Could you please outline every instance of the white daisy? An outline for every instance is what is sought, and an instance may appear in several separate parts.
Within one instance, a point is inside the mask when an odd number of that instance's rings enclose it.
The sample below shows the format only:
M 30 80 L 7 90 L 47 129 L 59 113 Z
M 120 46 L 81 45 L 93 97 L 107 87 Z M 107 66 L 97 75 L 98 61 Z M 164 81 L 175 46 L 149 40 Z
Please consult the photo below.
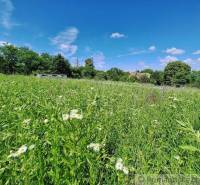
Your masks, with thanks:
M 31 120 L 32 119 L 26 119 L 22 122 L 25 124 L 30 124 Z
M 78 113 L 79 111 L 76 109 L 72 110 L 69 112 L 71 113 L 65 114 L 62 115 L 63 121 L 66 121 L 70 119 L 70 120 L 75 119 L 79 119 L 79 120 L 83 119 L 83 115 Z
M 124 167 L 123 160 L 120 158 L 118 158 L 115 165 L 115 169 L 119 171 L 121 171 L 126 175 L 130 174 L 129 173 L 129 171 L 127 167 L 125 165 Z
M 100 150 L 104 145 L 97 143 L 92 143 L 88 145 L 87 148 L 90 149 L 91 149 L 96 152 L 99 152 Z
M 66 121 L 70 118 L 69 114 L 64 114 L 62 115 L 63 121 Z
M 44 122 L 45 124 L 48 123 L 48 119 L 45 119 Z
M 122 171 L 123 169 L 123 160 L 120 158 L 118 158 L 115 166 L 116 170 Z
M 127 174 L 128 176 L 129 172 L 128 168 L 124 166 L 122 171 L 123 171 L 126 176 Z
M 12 153 L 8 156 L 8 158 L 15 157 L 13 158 L 18 157 L 19 157 L 19 156 L 27 151 L 28 147 L 26 145 L 22 145 L 16 152 Z

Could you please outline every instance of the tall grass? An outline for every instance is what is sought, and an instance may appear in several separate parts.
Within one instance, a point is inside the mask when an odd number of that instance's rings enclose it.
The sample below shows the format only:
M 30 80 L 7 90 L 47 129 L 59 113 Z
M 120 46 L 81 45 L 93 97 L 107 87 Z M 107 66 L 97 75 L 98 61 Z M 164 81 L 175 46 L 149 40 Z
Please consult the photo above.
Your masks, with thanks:
M 23 184 L 27 185 L 44 184 L 74 184 L 135 184 L 137 175 L 181 175 L 186 176 L 191 174 L 195 176 L 200 173 L 200 91 L 193 89 L 185 89 L 179 90 L 175 89 L 163 90 L 147 86 L 147 87 L 136 84 L 122 83 L 101 82 L 82 80 L 72 80 L 38 79 L 33 77 L 11 76 L 0 75 L 0 184 Z M 70 111 L 75 109 L 82 119 L 63 119 L 64 115 L 70 115 Z M 24 151 L 13 157 L 21 146 L 28 147 Z

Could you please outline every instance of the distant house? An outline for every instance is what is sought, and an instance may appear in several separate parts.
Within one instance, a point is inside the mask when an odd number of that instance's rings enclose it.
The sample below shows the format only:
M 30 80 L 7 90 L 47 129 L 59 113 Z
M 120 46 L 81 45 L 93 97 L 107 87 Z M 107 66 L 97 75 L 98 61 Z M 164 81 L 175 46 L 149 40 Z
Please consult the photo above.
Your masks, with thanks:
M 133 72 L 132 73 L 131 71 L 130 76 L 134 77 L 138 80 L 144 79 L 145 78 L 150 79 L 151 75 L 152 74 L 147 73 Z
M 35 76 L 39 78 L 67 78 L 67 75 L 63 74 L 36 74 Z

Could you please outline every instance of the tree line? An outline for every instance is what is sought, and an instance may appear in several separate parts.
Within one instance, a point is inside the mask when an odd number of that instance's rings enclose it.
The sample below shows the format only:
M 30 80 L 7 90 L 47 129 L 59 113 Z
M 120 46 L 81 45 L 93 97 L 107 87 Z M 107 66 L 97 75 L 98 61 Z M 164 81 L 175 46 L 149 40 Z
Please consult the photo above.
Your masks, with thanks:
M 147 69 L 140 71 L 132 72 L 126 72 L 120 69 L 116 68 L 112 68 L 106 71 L 96 70 L 94 64 L 93 59 L 89 58 L 85 60 L 84 66 L 78 66 L 74 67 L 70 64 L 68 60 L 60 54 L 53 56 L 47 53 L 38 54 L 38 53 L 26 47 L 18 47 L 9 44 L 5 44 L 0 47 L 0 73 L 7 74 L 18 74 L 29 75 L 41 73 L 44 74 L 65 74 L 71 78 L 83 78 L 101 80 L 121 81 L 126 82 L 132 82 L 151 83 L 157 85 L 164 85 L 177 86 L 188 85 L 200 88 L 200 71 L 192 71 L 189 65 L 180 61 L 171 62 L 165 67 L 164 71 L 155 71 L 151 69 Z

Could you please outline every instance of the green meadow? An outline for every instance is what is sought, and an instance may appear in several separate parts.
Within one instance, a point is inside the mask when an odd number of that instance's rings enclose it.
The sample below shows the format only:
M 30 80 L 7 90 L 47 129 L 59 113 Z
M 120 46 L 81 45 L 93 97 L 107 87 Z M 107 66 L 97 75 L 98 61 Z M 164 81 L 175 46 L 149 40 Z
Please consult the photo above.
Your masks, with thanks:
M 192 175 L 197 179 L 200 171 L 200 90 L 189 88 L 159 88 L 149 85 L 142 85 L 135 83 L 129 83 L 63 79 L 41 79 L 34 77 L 0 75 L 0 184 L 15 185 L 62 185 L 69 184 L 76 185 L 81 184 L 85 185 L 120 184 L 140 184 L 137 177 L 154 175 L 161 177 L 183 176 L 183 178 Z M 158 177 L 155 184 L 161 182 Z M 168 181 L 162 184 L 170 184 Z M 189 183 L 193 183 L 191 178 Z

